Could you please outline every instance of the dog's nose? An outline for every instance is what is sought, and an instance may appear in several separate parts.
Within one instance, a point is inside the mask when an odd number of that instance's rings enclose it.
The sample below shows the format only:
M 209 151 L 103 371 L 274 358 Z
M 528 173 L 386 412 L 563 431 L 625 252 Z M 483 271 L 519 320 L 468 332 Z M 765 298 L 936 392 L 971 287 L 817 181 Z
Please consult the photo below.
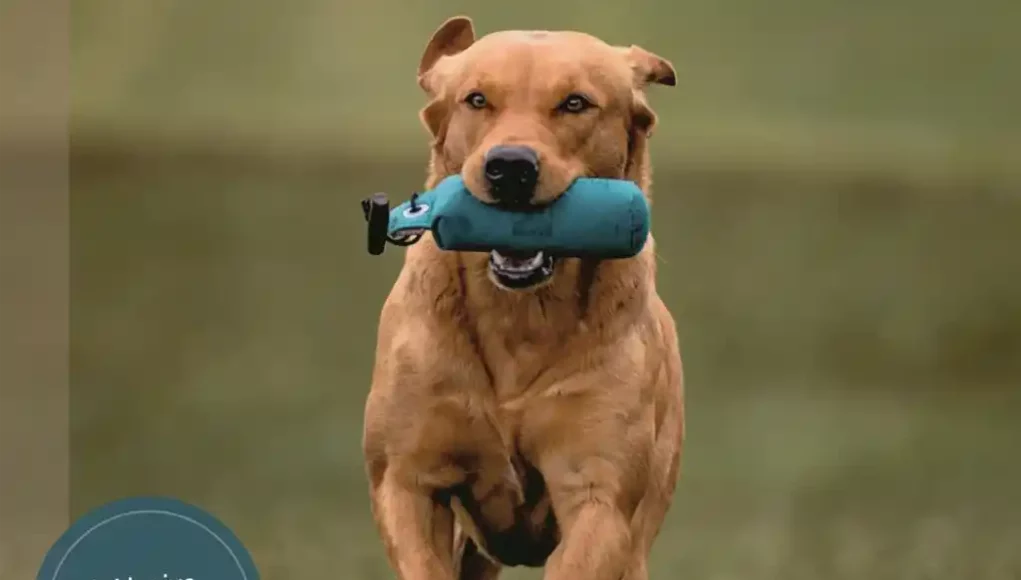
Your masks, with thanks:
M 539 175 L 539 163 L 537 153 L 529 147 L 500 145 L 490 149 L 485 156 L 484 171 L 491 195 L 499 203 L 514 207 L 526 206 L 534 195 Z

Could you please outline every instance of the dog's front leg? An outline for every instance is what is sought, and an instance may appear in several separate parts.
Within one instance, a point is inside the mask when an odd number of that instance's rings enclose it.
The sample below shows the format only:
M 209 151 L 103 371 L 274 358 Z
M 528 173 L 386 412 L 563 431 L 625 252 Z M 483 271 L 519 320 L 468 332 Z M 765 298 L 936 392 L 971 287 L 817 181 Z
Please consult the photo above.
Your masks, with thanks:
M 453 516 L 449 508 L 436 502 L 424 489 L 416 489 L 387 474 L 371 495 L 377 522 L 384 540 L 391 565 L 397 572 L 401 580 L 456 580 L 453 560 Z
M 633 561 L 631 521 L 648 479 L 650 451 L 653 434 L 652 408 L 644 403 L 640 387 L 620 384 L 619 380 L 592 374 L 577 377 L 550 390 L 556 396 L 544 397 L 541 404 L 530 410 L 525 427 L 525 444 L 545 480 L 561 532 L 561 541 L 546 563 L 545 580 L 621 580 Z
M 378 367 L 366 405 L 363 445 L 374 514 L 391 566 L 402 580 L 456 580 L 461 556 L 455 548 L 453 499 L 457 492 L 470 491 L 482 515 L 498 520 L 500 516 L 513 520 L 514 508 L 520 501 L 520 486 L 509 460 L 500 434 L 479 410 L 483 406 L 461 385 L 477 383 L 478 377 L 467 373 L 451 379 L 410 358 L 387 353 Z
M 633 478 L 627 462 L 618 460 L 623 454 L 623 447 L 615 448 L 615 441 L 590 434 L 576 436 L 575 441 L 557 449 L 549 449 L 542 463 L 543 472 L 561 530 L 561 541 L 546 564 L 545 580 L 620 580 L 631 563 L 633 554 L 630 521 L 633 510 L 627 504 L 626 480 Z
M 594 498 L 581 500 L 565 514 L 563 525 L 563 535 L 560 543 L 546 564 L 545 580 L 619 580 L 625 572 L 630 561 L 631 551 L 630 527 L 625 515 L 615 505 Z

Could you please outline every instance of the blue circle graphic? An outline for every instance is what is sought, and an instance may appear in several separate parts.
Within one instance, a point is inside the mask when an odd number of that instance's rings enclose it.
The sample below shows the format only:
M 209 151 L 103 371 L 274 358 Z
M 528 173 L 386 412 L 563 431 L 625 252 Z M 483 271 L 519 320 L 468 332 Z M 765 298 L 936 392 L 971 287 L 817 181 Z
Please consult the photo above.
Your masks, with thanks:
M 46 555 L 36 580 L 260 580 L 249 553 L 231 530 L 210 514 L 192 505 L 171 498 L 143 497 L 119 500 L 99 507 L 78 520 L 63 534 Z

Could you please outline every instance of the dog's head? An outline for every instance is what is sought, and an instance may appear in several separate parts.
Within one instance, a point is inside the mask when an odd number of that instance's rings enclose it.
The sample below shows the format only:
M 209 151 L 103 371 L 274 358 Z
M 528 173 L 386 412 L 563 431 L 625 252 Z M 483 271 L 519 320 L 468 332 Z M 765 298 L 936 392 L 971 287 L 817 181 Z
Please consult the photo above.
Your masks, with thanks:
M 470 18 L 454 17 L 442 24 L 428 43 L 418 69 L 418 83 L 431 99 L 421 112 L 421 120 L 433 136 L 432 178 L 460 173 L 473 196 L 518 212 L 553 201 L 579 177 L 631 178 L 645 185 L 646 143 L 657 118 L 644 97 L 647 84 L 675 85 L 675 70 L 668 61 L 637 46 L 617 47 L 580 32 L 501 31 L 476 39 Z M 490 279 L 507 289 L 535 288 L 550 280 L 554 271 L 554 257 L 545 255 L 517 256 L 493 252 L 490 257 Z

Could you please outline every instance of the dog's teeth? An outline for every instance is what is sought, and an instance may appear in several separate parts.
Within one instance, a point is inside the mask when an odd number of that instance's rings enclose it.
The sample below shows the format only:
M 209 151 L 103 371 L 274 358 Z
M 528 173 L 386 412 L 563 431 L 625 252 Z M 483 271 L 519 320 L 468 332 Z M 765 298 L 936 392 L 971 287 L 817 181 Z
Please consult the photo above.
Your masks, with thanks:
M 521 272 L 528 273 L 538 268 L 543 264 L 544 258 L 544 252 L 539 252 L 533 256 L 525 260 L 520 260 L 504 256 L 498 252 L 493 251 L 492 256 L 494 264 L 502 270 L 512 273 L 519 273 Z
M 543 252 L 539 251 L 528 263 L 528 268 L 531 269 L 537 268 L 538 266 L 542 264 L 543 258 Z

